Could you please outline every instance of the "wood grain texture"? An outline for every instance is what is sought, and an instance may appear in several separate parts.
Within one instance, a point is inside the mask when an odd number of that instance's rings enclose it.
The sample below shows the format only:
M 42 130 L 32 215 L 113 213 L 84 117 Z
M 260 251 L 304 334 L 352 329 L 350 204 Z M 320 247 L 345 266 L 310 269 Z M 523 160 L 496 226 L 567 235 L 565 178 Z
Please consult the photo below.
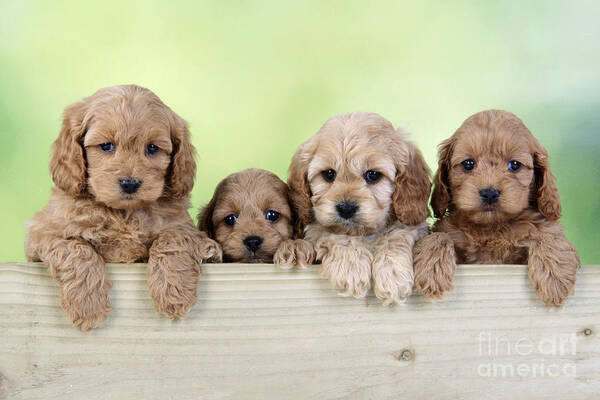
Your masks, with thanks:
M 536 299 L 524 266 L 459 266 L 453 291 L 444 302 L 432 303 L 415 294 L 404 304 L 384 308 L 372 295 L 366 299 L 343 298 L 312 270 L 281 272 L 271 265 L 206 265 L 199 286 L 199 301 L 185 320 L 170 321 L 155 313 L 147 290 L 145 265 L 110 265 L 107 270 L 113 282 L 112 303 L 114 310 L 101 327 L 87 334 L 71 327 L 59 305 L 58 287 L 42 264 L 0 263 L 0 397 L 14 399 L 214 399 L 299 399 L 381 398 L 446 399 L 593 399 L 600 395 L 600 266 L 585 266 L 579 273 L 575 294 L 562 309 L 550 310 Z

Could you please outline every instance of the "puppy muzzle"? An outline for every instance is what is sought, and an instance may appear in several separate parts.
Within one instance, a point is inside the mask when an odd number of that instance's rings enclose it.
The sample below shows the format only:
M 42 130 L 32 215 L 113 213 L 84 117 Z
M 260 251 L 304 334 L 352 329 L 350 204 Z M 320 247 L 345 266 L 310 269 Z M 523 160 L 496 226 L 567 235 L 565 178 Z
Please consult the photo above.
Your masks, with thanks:
M 355 216 L 356 212 L 358 211 L 359 207 L 357 203 L 353 201 L 342 201 L 335 205 L 338 214 L 342 219 L 348 220 Z
M 130 177 L 125 177 L 127 178 L 123 178 L 119 179 L 119 184 L 121 188 L 122 192 L 129 195 L 134 194 L 137 192 L 141 185 L 141 181 L 138 180 Z
M 480 198 L 483 204 L 488 206 L 497 203 L 501 193 L 498 189 L 492 187 L 488 187 L 483 189 L 479 191 Z

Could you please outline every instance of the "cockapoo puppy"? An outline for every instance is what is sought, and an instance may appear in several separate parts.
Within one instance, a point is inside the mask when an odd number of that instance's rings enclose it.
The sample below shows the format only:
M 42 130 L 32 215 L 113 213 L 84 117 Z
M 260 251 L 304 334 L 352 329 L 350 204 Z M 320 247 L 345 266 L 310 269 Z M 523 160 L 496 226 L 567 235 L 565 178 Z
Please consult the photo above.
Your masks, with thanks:
M 59 284 L 62 307 L 74 325 L 86 331 L 98 326 L 110 312 L 109 295 L 111 284 L 107 276 L 105 262 L 148 262 L 148 285 L 156 310 L 171 318 L 184 316 L 197 300 L 197 283 L 202 261 L 209 258 L 221 259 L 221 251 L 218 244 L 196 229 L 187 211 L 196 168 L 193 148 L 186 123 L 149 90 L 133 85 L 104 88 L 65 109 L 61 133 L 53 146 L 50 170 L 55 184 L 48 205 L 27 223 L 28 233 L 25 243 L 27 258 L 32 261 L 43 261 Z
M 283 243 L 275 256 L 275 262 L 285 267 L 309 264 L 314 260 L 321 261 L 321 272 L 335 288 L 343 289 L 346 296 L 363 297 L 370 287 L 372 278 L 374 294 L 386 304 L 403 301 L 413 290 L 413 267 L 412 248 L 415 241 L 427 233 L 428 200 L 430 192 L 429 170 L 419 151 L 405 139 L 405 132 L 395 129 L 389 121 L 374 113 L 355 112 L 330 118 L 313 137 L 299 147 L 291 162 L 288 181 L 292 206 L 297 216 L 297 232 L 304 233 L 304 240 L 290 240 Z
M 434 179 L 434 189 L 431 202 L 437 221 L 432 234 L 420 240 L 414 248 L 416 287 L 430 299 L 441 298 L 444 292 L 450 291 L 457 263 L 528 264 L 529 276 L 541 300 L 552 306 L 562 305 L 567 296 L 573 293 L 577 270 L 581 265 L 574 246 L 566 239 L 559 221 L 561 206 L 554 177 L 550 170 L 547 152 L 518 117 L 508 111 L 490 110 L 478 113 L 467 119 L 454 135 L 441 144 L 439 152 L 439 167 Z
M 282 242 L 290 238 L 293 232 L 292 221 L 292 213 L 289 205 L 287 185 L 271 172 L 259 169 L 249 169 L 229 175 L 219 183 L 210 202 L 201 210 L 198 216 L 198 229 L 206 232 L 222 246 L 224 260 L 230 262 L 272 263 L 274 253 Z

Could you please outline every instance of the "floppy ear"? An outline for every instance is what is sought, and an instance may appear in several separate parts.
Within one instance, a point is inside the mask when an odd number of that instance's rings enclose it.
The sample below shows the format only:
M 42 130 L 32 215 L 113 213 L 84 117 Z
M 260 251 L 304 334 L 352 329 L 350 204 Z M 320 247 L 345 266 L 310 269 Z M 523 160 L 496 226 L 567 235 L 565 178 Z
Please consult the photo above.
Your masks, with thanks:
M 293 204 L 291 194 L 291 190 L 290 186 L 286 184 L 287 187 L 286 194 L 291 213 L 291 220 L 290 222 L 292 226 L 292 234 L 291 239 L 299 239 L 303 238 L 303 233 L 305 224 L 299 221 L 299 219 L 296 208 Z
M 214 225 L 212 219 L 217 200 L 221 195 L 225 188 L 226 183 L 226 179 L 223 179 L 217 186 L 214 191 L 213 196 L 209 203 L 200 210 L 197 219 L 197 225 L 199 230 L 207 233 L 210 238 L 214 238 L 215 234 L 214 229 Z
M 548 154 L 544 148 L 536 139 L 535 144 L 534 161 L 535 187 L 537 198 L 537 207 L 540 213 L 546 218 L 550 220 L 558 220 L 561 214 L 561 205 L 559 196 L 555 181 L 555 177 L 550 170 Z
M 288 195 L 290 204 L 295 221 L 294 224 L 294 238 L 302 238 L 304 233 L 304 227 L 313 221 L 312 207 L 311 198 L 312 194 L 308 180 L 308 166 L 314 152 L 311 139 L 300 146 L 293 157 L 288 172 L 288 179 L 287 183 L 289 188 Z
M 183 198 L 189 194 L 193 187 L 194 183 L 196 169 L 195 156 L 195 149 L 191 143 L 189 130 L 185 121 L 175 113 L 171 111 L 172 116 L 171 121 L 171 138 L 173 145 L 173 150 L 171 156 L 171 161 L 170 170 L 166 181 L 170 196 L 175 199 Z
M 53 144 L 50 165 L 50 169 L 53 181 L 57 187 L 74 197 L 80 196 L 84 193 L 86 186 L 86 165 L 85 154 L 82 142 L 85 134 L 87 122 L 86 114 L 87 110 L 87 103 L 85 99 L 67 107 L 64 112 L 62 126 L 59 136 Z
M 434 177 L 433 190 L 431 201 L 431 206 L 434 212 L 434 216 L 437 218 L 441 218 L 446 212 L 450 203 L 451 199 L 450 187 L 448 177 L 451 162 L 451 158 L 454 146 L 454 141 L 452 137 L 443 141 L 440 145 L 438 155 L 438 168 Z
M 407 158 L 407 162 L 397 173 L 395 180 L 395 191 L 392 198 L 396 216 L 404 225 L 417 225 L 423 222 L 429 216 L 428 201 L 431 189 L 430 175 L 430 171 L 426 163 L 419 150 L 411 143 L 405 141 L 405 145 L 408 151 Z

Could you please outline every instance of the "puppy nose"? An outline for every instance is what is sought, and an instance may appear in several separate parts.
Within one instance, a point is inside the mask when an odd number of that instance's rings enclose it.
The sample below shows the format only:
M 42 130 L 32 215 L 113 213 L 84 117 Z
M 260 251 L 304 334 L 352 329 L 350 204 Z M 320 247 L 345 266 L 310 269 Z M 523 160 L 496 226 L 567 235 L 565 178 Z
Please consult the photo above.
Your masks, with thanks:
M 501 192 L 495 188 L 489 187 L 479 191 L 480 196 L 483 203 L 488 204 L 492 204 L 497 202 Z
M 244 244 L 250 251 L 255 252 L 260 249 L 263 242 L 262 238 L 258 236 L 247 236 L 243 241 Z
M 341 218 L 348 219 L 349 219 L 353 217 L 356 213 L 359 207 L 358 206 L 355 202 L 351 201 L 345 201 L 341 202 L 336 205 L 336 209 Z
M 139 180 L 131 178 L 123 178 L 118 180 L 121 187 L 122 191 L 128 194 L 132 194 L 136 192 L 139 188 L 141 186 L 141 182 Z

